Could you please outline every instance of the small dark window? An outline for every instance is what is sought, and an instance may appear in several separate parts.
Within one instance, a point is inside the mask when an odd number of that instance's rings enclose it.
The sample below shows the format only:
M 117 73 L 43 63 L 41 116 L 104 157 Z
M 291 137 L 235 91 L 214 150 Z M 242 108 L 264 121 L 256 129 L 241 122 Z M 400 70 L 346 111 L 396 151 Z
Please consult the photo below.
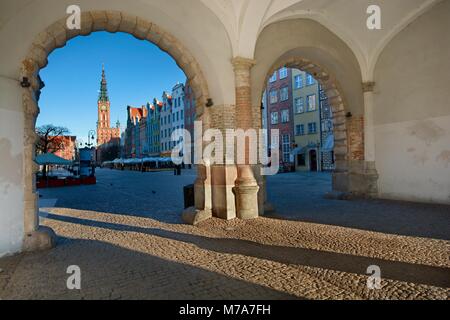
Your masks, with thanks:
M 305 155 L 303 154 L 298 154 L 297 157 L 297 165 L 300 166 L 306 166 Z

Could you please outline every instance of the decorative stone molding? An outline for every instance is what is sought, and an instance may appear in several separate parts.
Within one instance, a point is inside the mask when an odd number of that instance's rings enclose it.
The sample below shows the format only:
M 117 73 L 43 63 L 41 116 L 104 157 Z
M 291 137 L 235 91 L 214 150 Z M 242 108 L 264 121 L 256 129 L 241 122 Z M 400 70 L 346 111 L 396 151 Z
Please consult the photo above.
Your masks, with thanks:
M 375 83 L 376 82 L 364 82 L 363 81 L 362 86 L 363 93 L 369 92 L 373 92 L 374 91 Z

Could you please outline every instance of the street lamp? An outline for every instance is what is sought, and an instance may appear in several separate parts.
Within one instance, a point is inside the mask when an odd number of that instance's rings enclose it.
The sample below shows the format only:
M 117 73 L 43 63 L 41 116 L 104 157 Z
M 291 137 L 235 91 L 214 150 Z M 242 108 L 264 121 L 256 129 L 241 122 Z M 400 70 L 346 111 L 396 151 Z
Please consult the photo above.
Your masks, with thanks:
M 86 146 L 90 148 L 91 147 L 94 145 L 94 141 L 90 141 L 95 139 L 95 132 L 96 134 L 95 130 L 90 130 L 88 133 L 88 143 L 85 144 Z

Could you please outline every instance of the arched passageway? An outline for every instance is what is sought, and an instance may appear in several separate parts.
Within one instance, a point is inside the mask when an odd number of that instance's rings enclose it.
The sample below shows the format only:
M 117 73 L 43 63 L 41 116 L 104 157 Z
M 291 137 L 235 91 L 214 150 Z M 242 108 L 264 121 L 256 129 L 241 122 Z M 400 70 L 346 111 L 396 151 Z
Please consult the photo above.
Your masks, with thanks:
M 51 230 L 39 227 L 39 222 L 35 176 L 37 171 L 37 166 L 34 161 L 35 155 L 35 143 L 36 139 L 35 126 L 37 116 L 39 112 L 36 96 L 41 88 L 41 82 L 38 76 L 39 70 L 47 65 L 47 57 L 53 50 L 64 46 L 68 40 L 81 35 L 87 35 L 96 31 L 121 32 L 129 33 L 139 39 L 152 42 L 171 56 L 185 73 L 196 100 L 196 112 L 197 120 L 202 121 L 203 130 L 208 129 L 210 124 L 208 110 L 205 106 L 210 96 L 207 83 L 200 66 L 186 47 L 176 38 L 156 25 L 144 19 L 117 11 L 94 11 L 90 12 L 83 12 L 81 16 L 81 29 L 68 30 L 65 18 L 56 22 L 40 33 L 33 43 L 27 56 L 22 63 L 21 77 L 29 82 L 30 86 L 23 94 L 24 126 L 24 174 L 23 178 L 25 199 L 24 204 L 24 223 L 26 236 L 24 243 L 24 250 L 30 250 L 51 245 L 53 235 Z M 195 207 L 199 210 L 205 210 L 205 182 L 207 178 L 201 165 L 197 168 L 200 173 L 195 183 L 196 196 Z
M 303 19 L 297 19 L 274 23 L 266 27 L 261 33 L 256 44 L 255 55 L 256 64 L 252 69 L 252 102 L 255 125 L 261 126 L 261 109 L 263 92 L 271 76 L 283 67 L 300 70 L 312 75 L 320 84 L 327 97 L 333 113 L 335 167 L 332 179 L 332 190 L 338 193 L 350 193 L 365 196 L 377 196 L 377 175 L 374 162 L 367 161 L 365 157 L 365 151 L 364 92 L 374 90 L 370 83 L 363 83 L 360 67 L 357 59 L 351 49 L 339 38 L 320 24 L 311 20 Z M 259 194 L 260 204 L 267 198 L 265 194 Z M 259 184 L 264 185 L 266 179 L 261 178 Z

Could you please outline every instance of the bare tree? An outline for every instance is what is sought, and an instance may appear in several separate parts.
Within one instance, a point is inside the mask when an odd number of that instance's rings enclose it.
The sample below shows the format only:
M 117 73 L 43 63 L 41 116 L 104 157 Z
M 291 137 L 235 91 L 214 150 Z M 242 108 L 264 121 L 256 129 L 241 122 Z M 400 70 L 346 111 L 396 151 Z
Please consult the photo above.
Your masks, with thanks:
M 54 153 L 64 148 L 64 136 L 69 134 L 69 130 L 67 128 L 59 126 L 55 126 L 51 124 L 47 124 L 39 127 L 35 130 L 38 136 L 38 140 L 36 146 L 36 152 L 39 154 L 44 154 L 50 152 Z M 45 164 L 43 167 L 43 174 L 45 178 L 47 171 L 47 167 Z

